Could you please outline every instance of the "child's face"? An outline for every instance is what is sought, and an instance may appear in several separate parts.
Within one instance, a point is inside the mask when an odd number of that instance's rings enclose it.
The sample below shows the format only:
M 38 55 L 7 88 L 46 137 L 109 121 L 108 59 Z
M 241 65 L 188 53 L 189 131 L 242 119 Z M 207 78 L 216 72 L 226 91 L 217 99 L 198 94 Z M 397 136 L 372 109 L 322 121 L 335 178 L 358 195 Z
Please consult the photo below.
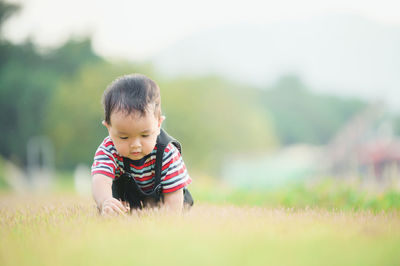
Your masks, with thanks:
M 149 154 L 154 149 L 158 134 L 159 136 L 161 124 L 165 117 L 156 118 L 153 112 L 146 112 L 146 116 L 141 116 L 137 113 L 133 113 L 128 115 L 120 111 L 116 112 L 113 112 L 110 117 L 110 125 L 103 121 L 103 125 L 107 127 L 110 136 L 119 154 L 124 157 L 134 160 L 138 160 Z

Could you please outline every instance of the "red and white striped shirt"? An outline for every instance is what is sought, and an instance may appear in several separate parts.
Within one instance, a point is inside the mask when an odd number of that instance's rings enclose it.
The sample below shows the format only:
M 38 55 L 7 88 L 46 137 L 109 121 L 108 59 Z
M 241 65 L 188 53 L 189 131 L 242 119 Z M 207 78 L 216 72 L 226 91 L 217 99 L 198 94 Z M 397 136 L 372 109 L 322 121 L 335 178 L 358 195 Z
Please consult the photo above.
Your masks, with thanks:
M 162 163 L 161 180 L 162 192 L 165 193 L 177 191 L 191 183 L 191 179 L 189 175 L 179 150 L 171 143 L 165 148 Z M 123 157 L 119 155 L 110 137 L 108 135 L 100 145 L 95 153 L 94 160 L 91 171 L 92 175 L 97 174 L 102 174 L 114 179 L 119 177 L 124 171 L 124 166 Z M 156 146 L 151 153 L 138 160 L 129 160 L 130 164 L 130 169 L 137 183 L 142 190 L 146 192 L 152 190 L 154 186 L 155 165 L 156 153 Z

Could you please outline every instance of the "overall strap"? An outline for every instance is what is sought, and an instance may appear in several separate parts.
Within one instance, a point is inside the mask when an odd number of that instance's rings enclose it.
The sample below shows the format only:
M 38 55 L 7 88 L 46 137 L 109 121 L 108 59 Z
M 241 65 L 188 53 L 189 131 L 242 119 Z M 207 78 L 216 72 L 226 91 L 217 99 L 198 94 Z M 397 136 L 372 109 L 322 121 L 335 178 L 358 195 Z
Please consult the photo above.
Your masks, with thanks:
M 123 157 L 124 171 L 126 173 L 132 172 L 131 171 L 130 166 L 129 159 L 125 157 Z
M 165 150 L 169 143 L 172 143 L 179 151 L 179 153 L 182 153 L 181 146 L 179 142 L 175 139 L 169 135 L 167 133 L 165 130 L 161 129 L 159 135 L 157 139 L 157 145 L 156 143 L 157 148 L 155 168 L 155 188 L 161 188 L 160 184 L 161 180 L 162 164 L 163 158 L 163 154 Z M 185 208 L 190 208 L 194 203 L 193 199 L 189 191 L 186 187 L 183 189 L 184 199 L 184 204 Z
M 154 186 L 155 188 L 160 184 L 161 180 L 162 164 L 164 151 L 167 146 L 171 141 L 178 149 L 180 153 L 181 151 L 181 147 L 180 143 L 168 134 L 164 129 L 160 129 L 160 133 L 157 139 L 156 147 L 157 147 L 156 157 L 155 168 L 155 182 Z
M 166 145 L 156 143 L 157 149 L 156 153 L 155 170 L 155 174 L 154 179 L 155 177 L 154 184 L 154 188 L 156 188 L 161 182 L 162 163 L 163 155 Z

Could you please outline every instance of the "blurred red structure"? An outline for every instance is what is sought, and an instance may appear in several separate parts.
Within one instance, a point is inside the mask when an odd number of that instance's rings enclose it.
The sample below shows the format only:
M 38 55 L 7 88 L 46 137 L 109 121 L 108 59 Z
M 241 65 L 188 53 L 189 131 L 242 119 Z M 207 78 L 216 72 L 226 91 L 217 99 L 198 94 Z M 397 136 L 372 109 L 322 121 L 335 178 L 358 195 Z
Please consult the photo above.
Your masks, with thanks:
M 376 104 L 371 106 L 351 119 L 327 146 L 326 153 L 326 160 L 329 171 L 334 175 L 343 176 L 358 174 L 362 176 L 367 175 L 372 175 L 379 180 L 383 178 L 386 170 L 391 170 L 395 169 L 395 174 L 399 177 L 400 155 L 400 139 L 393 136 L 391 122 L 389 118 L 385 115 L 383 105 L 381 104 Z
M 357 150 L 359 164 L 361 168 L 367 168 L 372 167 L 375 176 L 380 180 L 383 176 L 384 170 L 389 167 L 396 166 L 397 169 L 399 169 L 400 163 L 400 140 L 394 139 L 390 140 L 380 139 L 366 143 L 360 147 L 358 151 Z

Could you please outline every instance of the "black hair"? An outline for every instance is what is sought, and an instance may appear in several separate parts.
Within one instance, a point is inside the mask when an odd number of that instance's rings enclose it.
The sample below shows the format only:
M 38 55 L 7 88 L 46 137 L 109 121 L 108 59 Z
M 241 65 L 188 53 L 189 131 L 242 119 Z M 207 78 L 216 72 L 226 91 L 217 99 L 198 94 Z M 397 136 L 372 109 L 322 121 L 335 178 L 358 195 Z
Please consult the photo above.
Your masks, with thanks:
M 128 75 L 125 75 L 114 80 L 106 89 L 103 96 L 103 104 L 106 123 L 111 124 L 110 118 L 113 111 L 123 111 L 128 115 L 137 111 L 143 117 L 154 105 L 154 111 L 156 116 L 161 116 L 161 111 L 160 105 L 161 103 L 159 86 L 154 81 L 142 74 L 132 74 Z

